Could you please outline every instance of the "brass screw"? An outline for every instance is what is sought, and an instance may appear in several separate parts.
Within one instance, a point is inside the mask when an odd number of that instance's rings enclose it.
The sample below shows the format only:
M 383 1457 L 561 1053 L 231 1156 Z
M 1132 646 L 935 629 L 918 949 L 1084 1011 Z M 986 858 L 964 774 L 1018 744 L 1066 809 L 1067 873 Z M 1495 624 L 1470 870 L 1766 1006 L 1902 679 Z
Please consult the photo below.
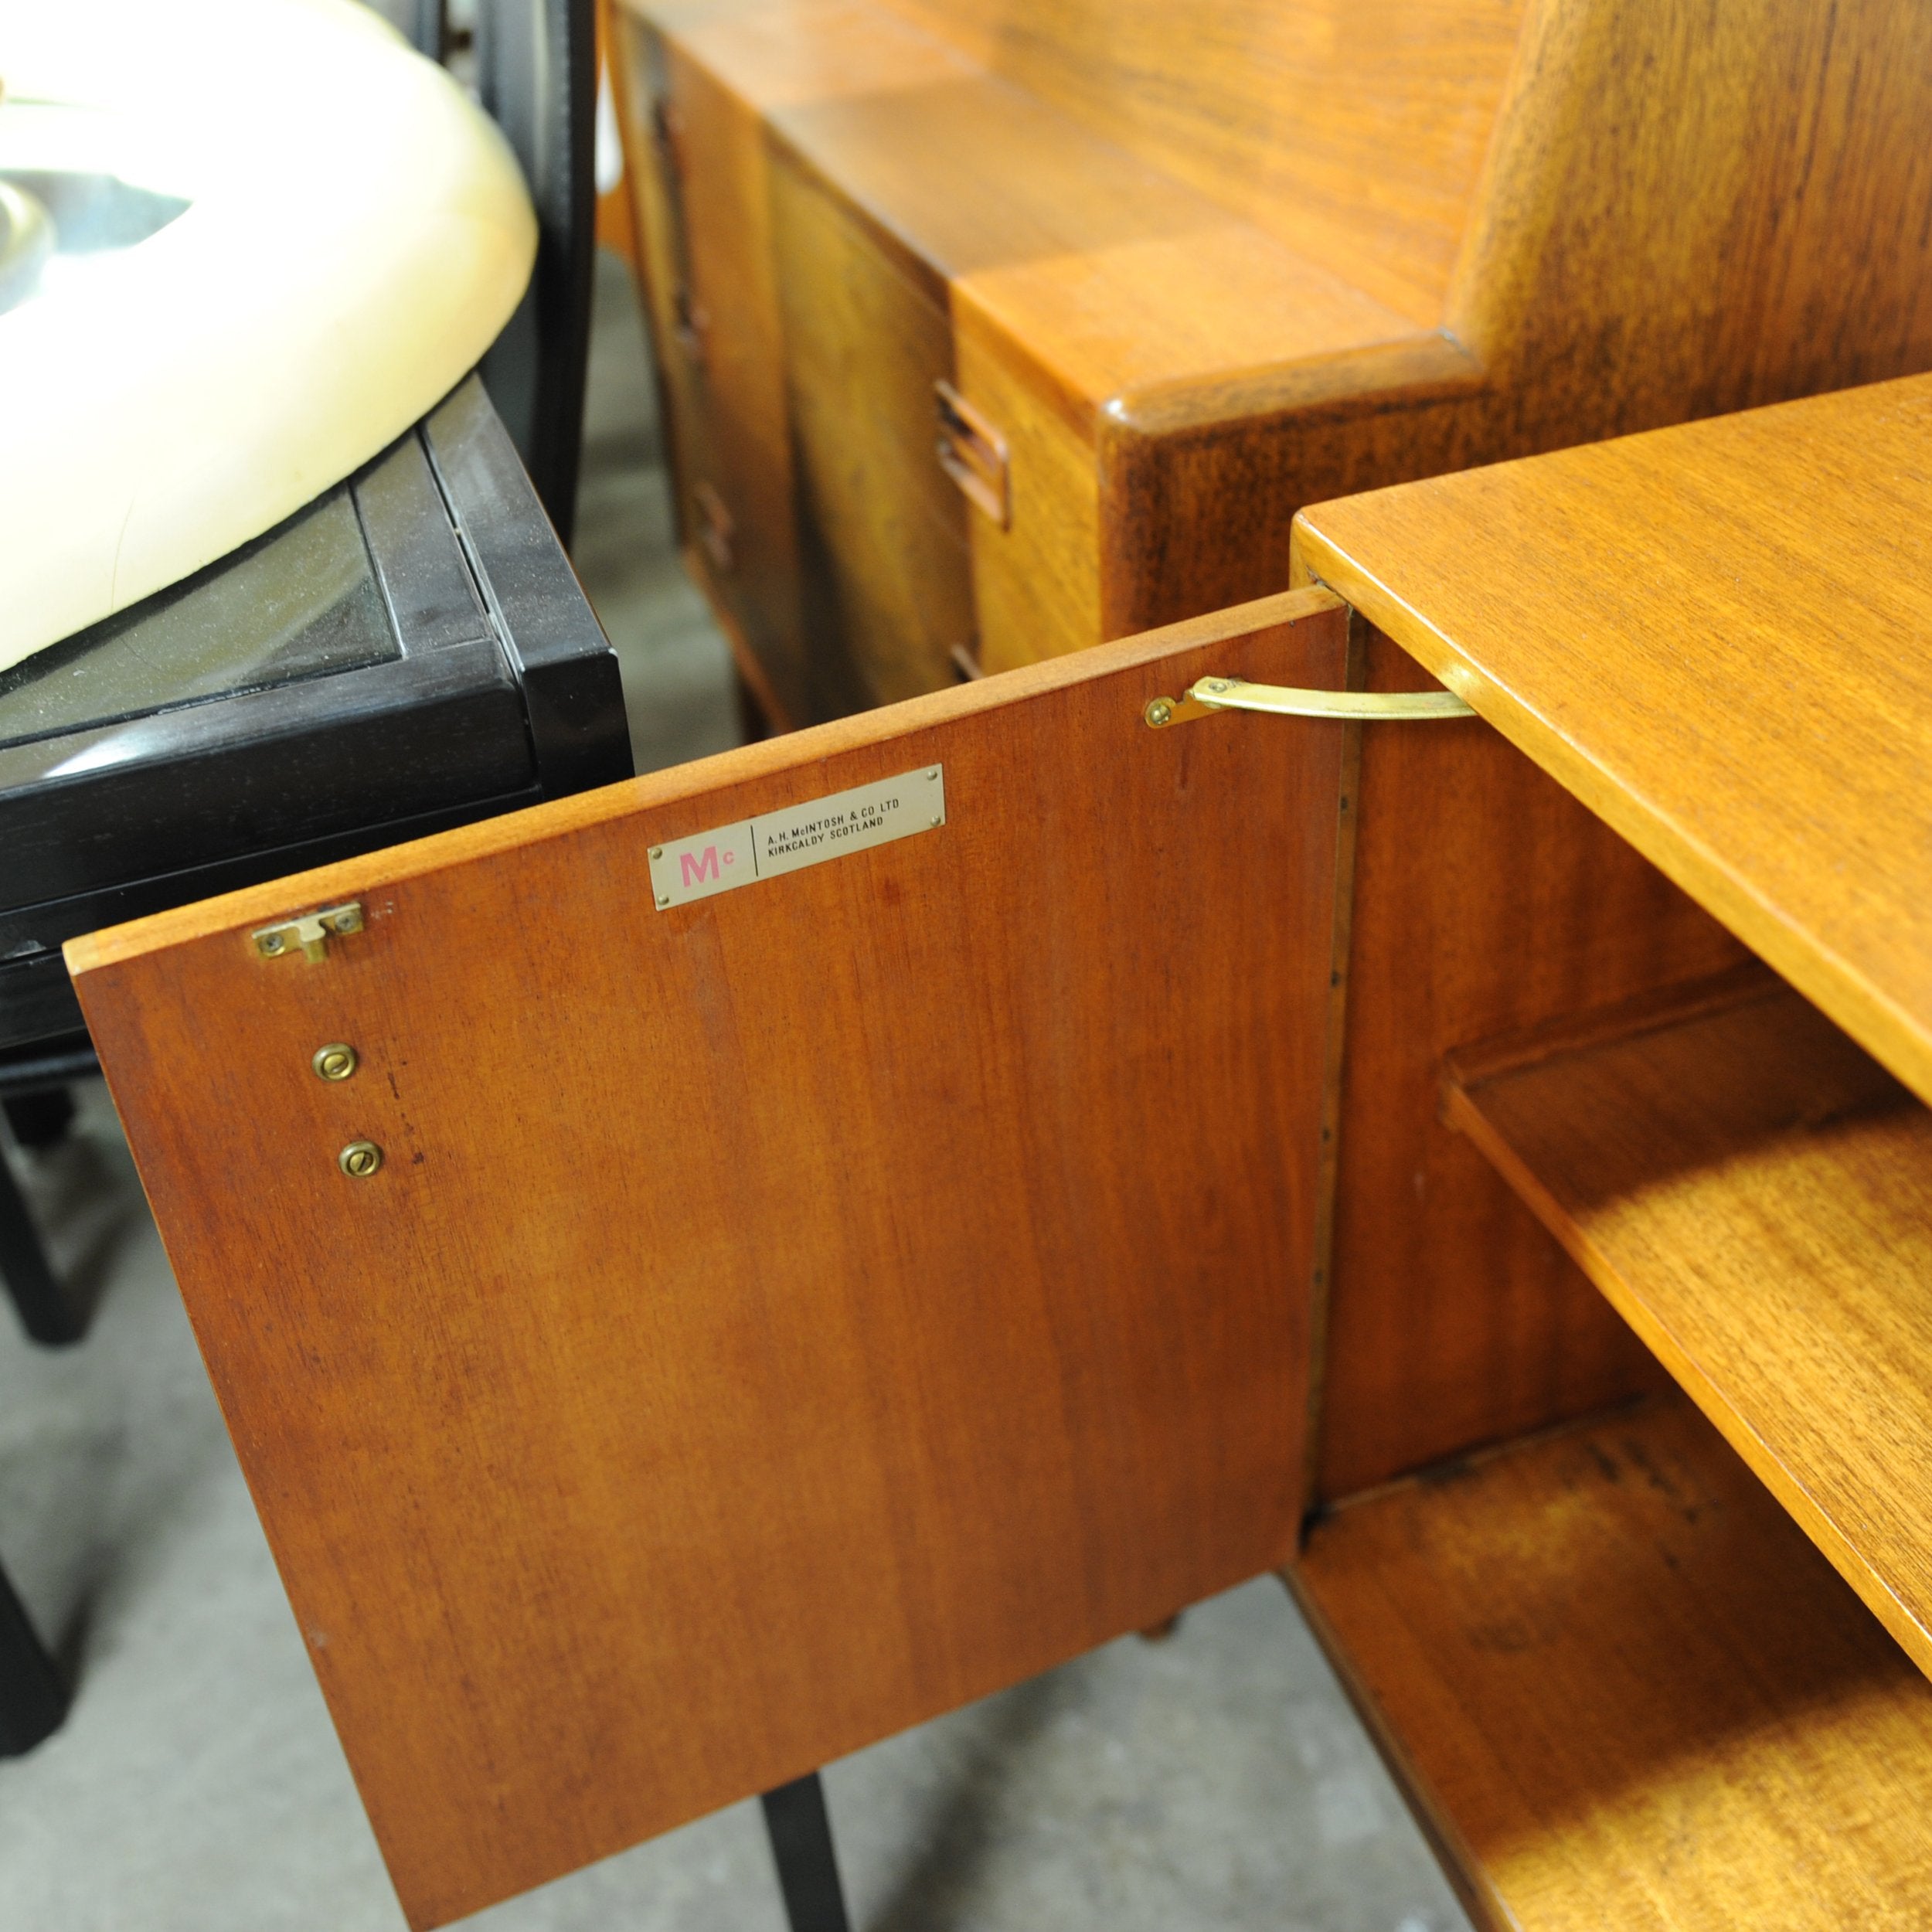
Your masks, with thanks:
M 283 935 L 270 934 L 262 937 L 259 942 L 260 950 L 264 956 L 278 955 L 285 950 L 286 940 Z
M 354 1047 L 345 1043 L 334 1043 L 319 1048 L 312 1057 L 311 1066 L 315 1074 L 325 1081 L 333 1083 L 347 1080 L 356 1070 L 359 1060 Z
M 383 1155 L 380 1147 L 369 1140 L 358 1140 L 350 1143 L 343 1148 L 338 1156 L 338 1165 L 344 1174 L 352 1178 L 367 1178 L 375 1174 L 383 1164 Z
M 1144 712 L 1145 722 L 1151 727 L 1158 728 L 1172 723 L 1174 713 L 1173 703 L 1167 698 L 1156 698 L 1148 703 Z
M 650 849 L 649 857 L 653 860 L 661 859 L 663 855 L 663 848 L 660 846 Z

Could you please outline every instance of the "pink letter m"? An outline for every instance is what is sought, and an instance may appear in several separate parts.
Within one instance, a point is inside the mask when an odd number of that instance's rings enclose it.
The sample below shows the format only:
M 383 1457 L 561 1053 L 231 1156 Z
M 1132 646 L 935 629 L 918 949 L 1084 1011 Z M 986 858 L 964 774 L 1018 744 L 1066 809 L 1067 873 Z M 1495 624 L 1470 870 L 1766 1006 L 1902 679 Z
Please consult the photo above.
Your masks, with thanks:
M 716 880 L 720 877 L 718 849 L 714 845 L 707 847 L 702 855 L 695 856 L 689 852 L 679 855 L 683 886 L 689 887 L 708 878 Z

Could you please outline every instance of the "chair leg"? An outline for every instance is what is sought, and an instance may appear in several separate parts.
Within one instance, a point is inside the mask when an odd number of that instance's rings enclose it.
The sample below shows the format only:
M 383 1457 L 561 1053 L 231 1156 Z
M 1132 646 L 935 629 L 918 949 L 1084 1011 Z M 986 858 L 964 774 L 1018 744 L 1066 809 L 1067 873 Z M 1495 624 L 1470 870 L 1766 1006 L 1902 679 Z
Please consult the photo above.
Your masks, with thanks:
M 78 1111 L 71 1092 L 63 1085 L 9 1096 L 0 1104 L 16 1141 L 23 1148 L 38 1151 L 54 1146 L 66 1138 Z
M 77 1312 L 53 1277 L 39 1235 L 10 1169 L 0 1158 L 0 1282 L 9 1293 L 26 1332 L 35 1342 L 49 1345 L 69 1344 L 80 1339 L 85 1328 Z
M 69 1709 L 69 1694 L 58 1669 L 39 1640 L 3 1570 L 0 1571 L 0 1757 L 17 1756 L 31 1749 L 60 1727 Z
M 815 1771 L 763 1795 L 761 1802 L 791 1932 L 849 1932 L 849 1923 L 821 1777 Z

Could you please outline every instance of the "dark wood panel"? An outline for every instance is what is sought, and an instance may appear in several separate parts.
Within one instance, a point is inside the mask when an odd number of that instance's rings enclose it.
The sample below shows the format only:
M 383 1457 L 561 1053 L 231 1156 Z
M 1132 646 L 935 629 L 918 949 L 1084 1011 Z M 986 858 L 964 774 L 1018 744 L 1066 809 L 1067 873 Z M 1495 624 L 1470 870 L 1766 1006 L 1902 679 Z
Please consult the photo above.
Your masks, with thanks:
M 1731 965 L 1743 955 L 1736 941 L 1605 825 L 1485 723 L 1473 721 L 1363 728 L 1320 1494 L 1342 1497 L 1459 1450 L 1589 1412 L 1662 1377 L 1641 1345 L 1475 1149 L 1440 1119 L 1439 1083 L 1449 1050 Z M 1383 634 L 1369 633 L 1371 688 L 1426 687 L 1430 682 Z
M 1291 683 L 1334 683 L 1343 669 L 1347 612 L 1320 592 L 973 685 L 73 944 L 70 961 L 179 1279 L 316 1668 L 412 1923 L 435 1925 L 1052 1664 L 1291 1556 L 1304 1494 L 1308 1311 L 1335 870 L 1338 743 L 1321 726 L 1149 731 L 1142 706 L 1213 668 Z M 944 768 L 944 827 L 663 913 L 653 908 L 647 855 L 658 842 L 934 764 Z M 319 963 L 259 957 L 247 935 L 270 918 L 352 898 L 368 920 Z M 352 1080 L 318 1080 L 310 1056 L 337 1039 L 362 1055 Z M 387 1151 L 372 1178 L 346 1178 L 337 1151 L 365 1136 Z

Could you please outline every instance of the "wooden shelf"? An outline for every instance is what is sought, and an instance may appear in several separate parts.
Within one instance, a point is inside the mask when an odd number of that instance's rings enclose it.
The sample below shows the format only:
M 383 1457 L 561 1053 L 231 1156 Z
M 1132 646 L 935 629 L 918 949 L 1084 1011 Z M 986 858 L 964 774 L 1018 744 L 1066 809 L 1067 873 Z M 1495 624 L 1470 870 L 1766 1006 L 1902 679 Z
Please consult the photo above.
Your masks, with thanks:
M 1932 1506 L 1932 1114 L 1796 992 L 1757 969 L 1452 1063 L 1447 1114 L 1477 1142 L 1924 1670 L 1932 1672 L 1932 1549 L 1923 1532 Z
M 1839 1932 L 1932 1923 L 1932 1689 L 1696 1410 L 1675 1396 L 1588 1429 L 1519 1445 L 1449 1477 L 1410 1482 L 1344 1507 L 1316 1529 L 1291 1583 L 1457 1873 L 1478 1923 L 1532 1932 Z
M 1920 375 L 1420 481 L 1304 509 L 1295 524 L 1299 568 L 1338 592 L 1632 844 L 1927 1100 L 1932 1099 L 1932 903 L 1926 866 L 1932 838 L 1932 568 L 1922 536 L 1932 510 L 1932 376 Z

